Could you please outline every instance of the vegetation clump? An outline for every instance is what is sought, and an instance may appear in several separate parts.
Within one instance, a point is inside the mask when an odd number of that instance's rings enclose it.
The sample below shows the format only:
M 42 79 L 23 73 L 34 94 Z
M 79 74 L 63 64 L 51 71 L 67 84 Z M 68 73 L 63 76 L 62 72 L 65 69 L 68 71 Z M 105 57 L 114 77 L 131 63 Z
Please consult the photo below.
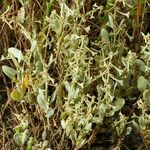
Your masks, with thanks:
M 0 109 L 0 145 L 1 149 L 24 149 L 28 150 L 73 149 L 77 150 L 82 149 L 117 149 L 148 149 L 150 145 L 150 117 L 149 113 L 150 107 L 150 45 L 149 22 L 148 18 L 149 14 L 149 2 L 145 0 L 105 0 L 101 1 L 91 0 L 32 0 L 18 0 L 8 1 L 2 0 L 0 4 L 2 10 L 0 14 L 0 22 L 1 28 L 0 32 L 1 64 Z

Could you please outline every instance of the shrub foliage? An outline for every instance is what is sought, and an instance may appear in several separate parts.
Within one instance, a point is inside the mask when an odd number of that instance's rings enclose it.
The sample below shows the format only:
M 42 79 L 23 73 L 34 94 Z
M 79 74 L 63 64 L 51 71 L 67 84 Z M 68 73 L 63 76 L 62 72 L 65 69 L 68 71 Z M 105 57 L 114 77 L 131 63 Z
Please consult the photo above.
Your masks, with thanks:
M 101 1 L 91 0 L 14 0 L 12 1 L 4 0 L 0 2 L 1 11 L 0 14 L 0 22 L 1 28 L 0 32 L 1 64 L 1 75 L 0 114 L 0 146 L 3 149 L 24 149 L 28 150 L 61 149 L 91 149 L 97 144 L 99 148 L 108 149 L 121 149 L 125 148 L 132 149 L 147 149 L 150 145 L 150 117 L 149 113 L 150 107 L 150 46 L 149 23 L 149 2 L 145 0 L 105 0 Z M 131 144 L 125 144 L 130 142 Z

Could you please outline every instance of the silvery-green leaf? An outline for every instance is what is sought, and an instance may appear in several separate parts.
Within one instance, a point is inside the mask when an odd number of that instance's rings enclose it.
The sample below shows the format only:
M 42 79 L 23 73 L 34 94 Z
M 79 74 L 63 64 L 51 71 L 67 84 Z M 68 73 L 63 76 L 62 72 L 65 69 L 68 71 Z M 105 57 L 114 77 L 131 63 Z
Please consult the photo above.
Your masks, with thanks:
M 64 10 L 66 15 L 66 17 L 68 17 L 73 15 L 73 11 L 65 4 L 64 3 L 60 3 L 61 10 Z
M 143 93 L 143 99 L 145 103 L 149 106 L 150 106 L 150 91 L 149 90 L 145 90 Z
M 78 95 L 79 89 L 76 89 L 72 86 L 69 90 L 68 95 L 69 100 L 70 99 L 74 98 Z
M 45 100 L 44 95 L 44 91 L 41 89 L 39 89 L 39 93 L 37 97 L 37 101 L 39 105 L 44 111 L 48 110 L 48 105 L 46 101 Z
M 8 53 L 11 55 L 13 55 L 16 59 L 17 57 L 19 64 L 23 59 L 23 55 L 21 51 L 21 50 L 18 49 L 14 47 L 12 47 L 8 49 Z
M 77 137 L 77 134 L 75 130 L 73 128 L 69 136 L 69 137 L 71 141 L 75 141 Z
M 147 79 L 146 80 L 144 76 L 140 76 L 138 79 L 137 84 L 137 88 L 142 92 L 149 87 L 149 83 L 150 84 L 148 80 Z
M 71 90 L 70 89 L 70 85 L 68 81 L 64 81 L 64 84 L 67 91 Z
M 79 149 L 85 144 L 86 140 L 87 139 L 83 139 L 83 138 L 79 136 L 78 139 L 79 139 L 78 142 L 78 147 L 77 145 L 78 148 L 76 149 Z M 82 136 L 82 135 L 81 134 L 81 136 Z
M 56 98 L 56 91 L 54 91 L 51 96 L 51 102 L 54 102 Z
M 133 126 L 140 130 L 140 126 L 138 124 L 135 120 L 132 120 L 132 124 L 135 125 Z
M 91 131 L 92 125 L 92 123 L 88 123 L 87 125 L 86 123 L 85 130 L 87 131 Z
M 101 114 L 105 114 L 107 108 L 105 104 L 103 103 L 99 105 L 99 113 Z
M 64 111 L 61 115 L 61 117 L 62 119 L 66 119 L 68 115 L 68 113 Z
M 80 39 L 80 36 L 76 34 L 71 34 L 70 40 L 73 41 L 78 40 L 76 39 Z
M 48 66 L 49 65 L 50 66 L 53 62 L 53 54 L 51 54 L 49 58 Z
M 46 116 L 47 118 L 51 118 L 54 114 L 54 110 L 51 108 L 49 108 L 46 112 Z
M 46 1 L 46 16 L 50 17 L 49 16 L 51 11 L 51 6 L 52 8 L 51 3 L 51 2 Z
M 43 71 L 43 64 L 39 61 L 37 61 L 36 64 L 36 70 L 39 72 Z
M 141 71 L 145 72 L 145 64 L 142 60 L 138 59 L 137 58 L 136 63 L 137 65 Z
M 101 37 L 106 41 L 104 42 L 110 43 L 109 36 L 109 34 L 105 28 L 102 28 L 101 33 Z
M 132 127 L 127 127 L 126 131 L 126 135 L 129 135 L 131 133 L 132 129 Z
M 46 139 L 46 137 L 47 133 L 45 129 L 42 134 L 42 140 L 45 141 Z
M 140 116 L 139 119 L 139 123 L 141 128 L 144 129 L 145 129 L 147 123 L 146 122 L 146 118 L 145 120 L 144 116 Z
M 124 106 L 125 102 L 126 101 L 122 98 L 118 98 L 114 103 L 112 107 L 113 107 L 114 111 L 118 111 Z
M 103 119 L 101 115 L 100 117 L 92 117 L 92 123 L 98 123 L 102 124 L 103 123 Z
M 5 74 L 5 76 L 6 74 L 9 78 L 14 79 L 17 73 L 17 71 L 11 67 L 4 65 L 2 66 L 2 70 Z
M 25 19 L 25 11 L 24 7 L 21 7 L 19 11 L 18 9 L 18 13 L 16 18 L 18 22 L 19 21 L 20 23 L 24 23 Z
M 37 46 L 37 41 L 35 40 L 34 39 L 31 43 L 31 48 L 30 49 L 32 53 L 36 48 Z
M 114 28 L 114 24 L 113 19 L 111 15 L 107 16 L 109 17 L 109 25 L 113 30 Z
M 110 116 L 110 117 L 114 115 L 115 111 L 113 109 L 108 112 L 108 116 Z
M 48 145 L 48 141 L 46 139 L 43 143 L 42 141 L 42 146 L 41 144 L 42 150 L 45 150 Z
M 68 122 L 67 127 L 66 125 L 66 129 L 65 132 L 66 130 L 66 134 L 68 137 L 71 132 L 73 128 L 71 122 Z
M 27 129 L 23 132 L 22 137 L 21 145 L 22 144 L 23 146 L 28 139 L 30 135 L 30 133 L 28 129 Z
M 20 147 L 22 143 L 22 134 L 24 133 L 20 132 L 22 133 L 15 133 L 13 136 L 13 138 L 16 144 L 18 144 Z
M 61 125 L 63 129 L 66 129 L 66 123 L 64 119 L 61 120 Z

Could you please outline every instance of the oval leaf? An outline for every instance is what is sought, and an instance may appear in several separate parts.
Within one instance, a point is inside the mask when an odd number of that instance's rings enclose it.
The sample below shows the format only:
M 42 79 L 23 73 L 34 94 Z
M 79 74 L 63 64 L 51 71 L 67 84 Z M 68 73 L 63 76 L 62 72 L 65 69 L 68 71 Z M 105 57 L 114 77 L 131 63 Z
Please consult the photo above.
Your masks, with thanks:
M 92 127 L 92 123 L 89 123 L 85 125 L 85 130 L 87 131 L 91 131 Z
M 36 67 L 37 71 L 42 72 L 43 70 L 43 64 L 39 61 L 36 62 Z
M 148 106 L 150 106 L 150 91 L 149 90 L 145 90 L 143 93 L 143 99 Z
M 21 7 L 19 11 L 18 9 L 18 13 L 16 18 L 18 22 L 23 23 L 24 23 L 25 19 L 25 11 L 24 7 Z
M 28 139 L 30 135 L 30 133 L 28 129 L 26 129 L 23 133 L 22 135 L 21 144 L 24 145 Z
M 46 117 L 49 118 L 51 118 L 54 114 L 54 110 L 51 108 L 50 108 L 44 113 L 46 113 Z
M 145 64 L 141 59 L 137 59 L 136 62 L 137 65 L 142 72 L 145 72 Z
M 139 123 L 140 127 L 144 129 L 145 128 L 147 123 L 146 120 L 143 115 L 141 117 L 140 115 L 138 122 L 139 120 Z
M 14 69 L 8 66 L 4 65 L 2 66 L 2 70 L 5 74 L 5 76 L 6 74 L 9 78 L 14 79 L 16 74 L 17 74 L 17 71 Z
M 114 24 L 113 19 L 111 15 L 107 16 L 109 17 L 109 25 L 113 30 L 114 28 Z
M 101 31 L 101 37 L 106 41 L 104 42 L 110 43 L 109 36 L 109 34 L 106 29 L 103 28 Z
M 13 100 L 17 100 L 16 101 L 21 99 L 20 93 L 19 93 L 17 89 L 12 89 L 14 90 L 10 93 L 12 94 L 10 95 Z
M 12 47 L 8 49 L 9 54 L 15 56 L 13 57 L 17 58 L 19 63 L 23 60 L 23 55 L 21 51 L 22 50 L 20 50 L 16 48 Z
M 66 129 L 66 123 L 64 119 L 61 120 L 61 125 L 63 129 Z
M 118 98 L 114 103 L 113 109 L 115 110 L 113 111 L 118 111 L 124 106 L 125 102 L 126 101 L 122 98 Z
M 137 84 L 137 88 L 142 92 L 147 88 L 149 87 L 149 83 L 150 84 L 148 80 L 147 79 L 146 80 L 144 76 L 140 76 L 138 79 Z
M 18 144 L 20 147 L 22 143 L 22 137 L 23 133 L 22 132 L 20 133 L 15 133 L 13 136 L 13 138 L 16 144 Z
M 39 89 L 39 94 L 37 96 L 37 101 L 41 109 L 45 110 L 46 112 L 48 109 L 48 105 L 46 101 L 45 100 L 44 95 L 44 91 L 41 89 Z

